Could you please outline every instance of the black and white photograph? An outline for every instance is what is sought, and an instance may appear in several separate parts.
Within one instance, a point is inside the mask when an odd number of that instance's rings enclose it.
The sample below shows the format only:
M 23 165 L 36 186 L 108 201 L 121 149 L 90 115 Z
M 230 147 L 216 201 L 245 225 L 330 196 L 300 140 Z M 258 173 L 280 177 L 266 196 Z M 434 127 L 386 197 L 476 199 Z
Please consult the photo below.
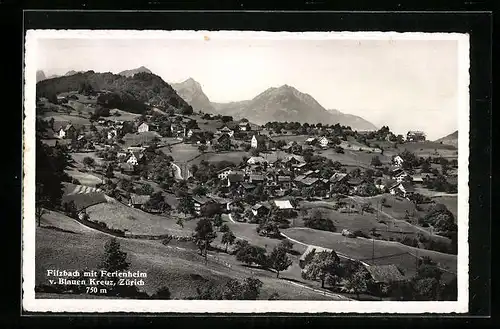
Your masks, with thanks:
M 327 312 L 438 313 L 468 312 L 468 271 L 469 35 L 456 33 L 188 31 L 81 30 L 28 30 L 25 43 L 23 229 L 23 306 L 26 310 L 52 312 L 76 311 L 175 312 L 181 313 L 228 312 Z

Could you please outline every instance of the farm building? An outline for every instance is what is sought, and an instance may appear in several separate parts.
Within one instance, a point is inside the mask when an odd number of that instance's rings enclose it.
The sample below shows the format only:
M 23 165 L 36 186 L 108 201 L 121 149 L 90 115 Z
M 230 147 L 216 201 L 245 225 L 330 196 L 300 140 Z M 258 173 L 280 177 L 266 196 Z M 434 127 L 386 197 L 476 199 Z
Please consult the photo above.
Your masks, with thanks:
M 338 183 L 347 181 L 348 177 L 348 174 L 346 173 L 341 173 L 337 172 L 339 173 L 334 173 L 329 179 L 330 183 Z
M 290 210 L 294 209 L 293 205 L 291 204 L 290 200 L 273 200 L 273 202 L 276 207 L 281 210 Z
M 389 264 L 387 265 L 374 265 L 365 267 L 372 279 L 374 284 L 376 285 L 379 290 L 384 286 L 396 282 L 400 282 L 405 281 L 405 278 L 395 264 Z
M 267 160 L 262 157 L 251 157 L 247 160 L 247 164 L 253 165 L 256 164 L 267 163 Z
M 135 208 L 141 208 L 149 201 L 150 197 L 149 195 L 143 195 L 131 194 L 130 196 L 129 203 L 128 205 Z
M 211 203 L 215 202 L 210 198 L 205 196 L 193 196 L 192 198 L 194 206 L 195 213 L 198 215 L 202 215 L 201 214 L 202 207 L 210 203 Z
M 251 210 L 255 217 L 256 216 L 260 216 L 258 217 L 266 216 L 269 214 L 270 210 L 270 206 L 265 203 L 261 203 L 254 205 L 251 209 Z
M 314 137 L 310 137 L 306 139 L 305 143 L 309 145 L 311 145 L 317 141 L 318 140 Z
M 236 173 L 232 173 L 227 176 L 227 185 L 228 187 L 237 185 L 243 182 L 244 180 L 244 176 L 241 174 Z

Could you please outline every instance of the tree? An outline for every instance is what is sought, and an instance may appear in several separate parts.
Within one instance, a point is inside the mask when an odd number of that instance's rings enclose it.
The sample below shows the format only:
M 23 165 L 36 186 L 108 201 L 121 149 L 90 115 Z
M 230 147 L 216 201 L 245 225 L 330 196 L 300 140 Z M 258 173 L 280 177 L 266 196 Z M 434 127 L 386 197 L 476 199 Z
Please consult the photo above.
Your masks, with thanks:
M 160 288 L 150 297 L 153 299 L 169 300 L 171 297 L 171 293 L 168 287 L 166 286 L 164 286 Z
M 352 293 L 356 294 L 357 298 L 358 300 L 359 298 L 359 294 L 367 290 L 367 280 L 368 282 L 366 270 L 362 268 L 360 268 L 344 281 L 344 290 L 350 293 Z
M 207 218 L 203 218 L 198 221 L 196 226 L 195 231 L 193 235 L 196 243 L 200 249 L 200 252 L 204 251 L 205 262 L 207 260 L 207 253 L 209 245 L 216 237 L 216 233 L 213 230 L 211 221 Z
M 338 268 L 340 260 L 336 253 L 333 251 L 330 252 L 326 251 L 322 251 L 324 252 L 314 253 L 311 259 L 304 268 L 302 272 L 303 277 L 307 279 L 314 280 L 321 280 L 321 287 L 324 288 L 324 284 L 327 277 L 327 275 L 336 275 Z
M 109 272 L 124 271 L 129 269 L 130 264 L 127 260 L 127 253 L 122 251 L 119 242 L 114 237 L 106 242 L 105 247 L 104 259 L 100 267 Z
M 268 263 L 266 252 L 265 248 L 248 244 L 238 249 L 236 253 L 236 260 L 243 262 L 248 265 L 256 264 L 263 267 L 267 267 Z
M 83 164 L 88 167 L 92 167 L 91 168 L 95 166 L 95 160 L 92 158 L 87 156 L 83 158 Z
M 136 193 L 140 195 L 151 195 L 155 192 L 154 191 L 153 187 L 149 184 L 146 183 L 141 185 L 137 188 L 136 189 Z
M 263 284 L 259 279 L 251 278 L 246 278 L 242 283 L 235 279 L 229 280 L 225 286 L 222 295 L 223 299 L 230 300 L 256 300 L 260 293 L 260 289 L 262 288 Z
M 224 233 L 229 231 L 230 229 L 228 225 L 224 223 L 225 224 L 220 225 L 219 230 L 220 232 Z
M 375 167 L 379 167 L 382 166 L 382 162 L 380 160 L 378 156 L 373 156 L 375 157 L 372 157 L 371 161 L 371 165 Z
M 220 226 L 224 224 L 223 223 L 222 216 L 220 214 L 215 214 L 215 216 L 213 216 L 213 225 L 216 227 L 222 227 Z M 207 217 L 209 217 L 208 215 Z
M 284 249 L 279 247 L 275 247 L 272 252 L 269 258 L 269 263 L 271 268 L 275 269 L 277 273 L 277 278 L 279 278 L 279 275 L 280 271 L 283 271 L 287 269 L 292 263 L 292 261 L 288 258 L 287 254 L 287 250 Z
M 201 144 L 198 148 L 198 150 L 202 153 L 203 153 L 207 150 L 207 146 L 205 144 Z
M 111 164 L 106 167 L 105 177 L 106 176 L 108 178 L 113 178 L 114 176 L 113 166 Z
M 236 238 L 232 231 L 231 232 L 230 230 L 223 233 L 221 242 L 226 245 L 225 251 L 227 254 L 228 246 L 228 245 L 232 245 L 234 242 Z
M 193 195 L 199 196 L 203 196 L 207 194 L 207 188 L 203 186 L 199 185 L 197 185 L 192 191 Z
M 310 218 L 304 218 L 304 224 L 306 227 L 321 230 L 335 232 L 336 228 L 332 221 L 333 220 L 323 218 L 322 214 L 319 210 L 315 210 L 312 214 Z
M 424 278 L 413 280 L 412 284 L 414 293 L 414 298 L 417 300 L 426 300 L 424 301 L 438 300 L 438 293 L 440 288 L 439 281 L 435 278 L 428 277 Z
M 47 213 L 45 209 L 43 209 L 41 205 L 36 205 L 35 211 L 35 215 L 37 220 L 38 226 L 39 228 L 41 225 L 41 219 L 44 214 Z
M 184 215 L 193 214 L 194 212 L 194 204 L 192 200 L 189 196 L 186 195 L 181 199 L 177 208 L 179 212 L 186 214 Z
M 158 192 L 153 193 L 148 201 L 146 202 L 145 206 L 150 209 L 159 210 L 157 211 L 163 212 L 167 211 L 170 207 L 165 201 L 165 199 L 162 193 L 163 192 L 158 191 Z
M 362 216 L 364 212 L 372 213 L 374 209 L 373 208 L 371 203 L 370 202 L 366 202 L 362 204 L 361 209 L 361 214 Z
M 293 243 L 286 239 L 284 240 L 282 240 L 278 245 L 278 247 L 284 250 L 288 253 L 291 253 L 289 252 L 293 251 Z

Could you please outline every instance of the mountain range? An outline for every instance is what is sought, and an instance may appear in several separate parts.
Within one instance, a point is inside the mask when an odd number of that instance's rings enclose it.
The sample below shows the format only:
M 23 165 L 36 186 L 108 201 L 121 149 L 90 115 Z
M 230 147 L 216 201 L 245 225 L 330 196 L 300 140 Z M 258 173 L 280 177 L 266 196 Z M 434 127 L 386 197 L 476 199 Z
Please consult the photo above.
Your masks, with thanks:
M 458 147 L 458 130 L 448 135 L 437 140 L 435 141 L 438 142 L 442 142 L 442 144 L 451 145 L 457 147 Z
M 202 89 L 201 84 L 190 78 L 180 83 L 173 83 L 172 86 L 185 101 L 192 105 L 195 110 L 215 114 L 229 115 L 236 119 L 246 118 L 251 122 L 261 125 L 271 121 L 282 121 L 306 123 L 324 123 L 333 124 L 338 123 L 356 130 L 377 130 L 376 126 L 364 119 L 358 116 L 343 113 L 337 110 L 328 110 L 323 107 L 310 95 L 299 91 L 292 86 L 286 85 L 276 88 L 270 88 L 250 100 L 226 103 L 219 103 L 211 102 Z

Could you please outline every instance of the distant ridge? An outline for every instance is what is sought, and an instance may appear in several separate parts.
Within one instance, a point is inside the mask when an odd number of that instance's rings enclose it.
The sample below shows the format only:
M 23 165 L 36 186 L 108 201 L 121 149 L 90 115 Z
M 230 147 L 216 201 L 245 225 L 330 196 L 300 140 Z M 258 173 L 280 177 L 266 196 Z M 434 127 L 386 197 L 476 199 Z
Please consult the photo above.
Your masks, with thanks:
M 448 135 L 437 140 L 435 141 L 437 142 L 448 145 L 452 145 L 453 146 L 458 147 L 458 130 Z
M 147 68 L 143 66 L 140 67 L 135 69 L 127 70 L 125 70 L 117 74 L 122 75 L 127 77 L 131 77 L 134 75 L 138 73 L 152 73 L 152 71 Z
M 172 86 L 183 99 L 192 106 L 195 110 L 209 113 L 233 116 L 235 120 L 245 118 L 254 123 L 261 125 L 271 121 L 282 121 L 306 123 L 323 123 L 334 124 L 338 123 L 356 130 L 376 130 L 377 127 L 363 118 L 349 114 L 345 114 L 337 110 L 327 110 L 322 106 L 310 95 L 302 93 L 293 87 L 288 85 L 284 85 L 277 88 L 270 88 L 250 100 L 226 103 L 219 103 L 211 102 L 202 89 L 201 84 L 192 78 L 190 78 L 180 83 L 172 83 Z
M 196 81 L 192 78 L 188 78 L 188 79 L 182 82 L 178 83 L 171 83 L 172 86 L 176 91 L 186 102 L 192 106 L 194 110 L 212 114 L 217 113 L 213 105 L 209 99 L 203 91 L 200 83 Z

